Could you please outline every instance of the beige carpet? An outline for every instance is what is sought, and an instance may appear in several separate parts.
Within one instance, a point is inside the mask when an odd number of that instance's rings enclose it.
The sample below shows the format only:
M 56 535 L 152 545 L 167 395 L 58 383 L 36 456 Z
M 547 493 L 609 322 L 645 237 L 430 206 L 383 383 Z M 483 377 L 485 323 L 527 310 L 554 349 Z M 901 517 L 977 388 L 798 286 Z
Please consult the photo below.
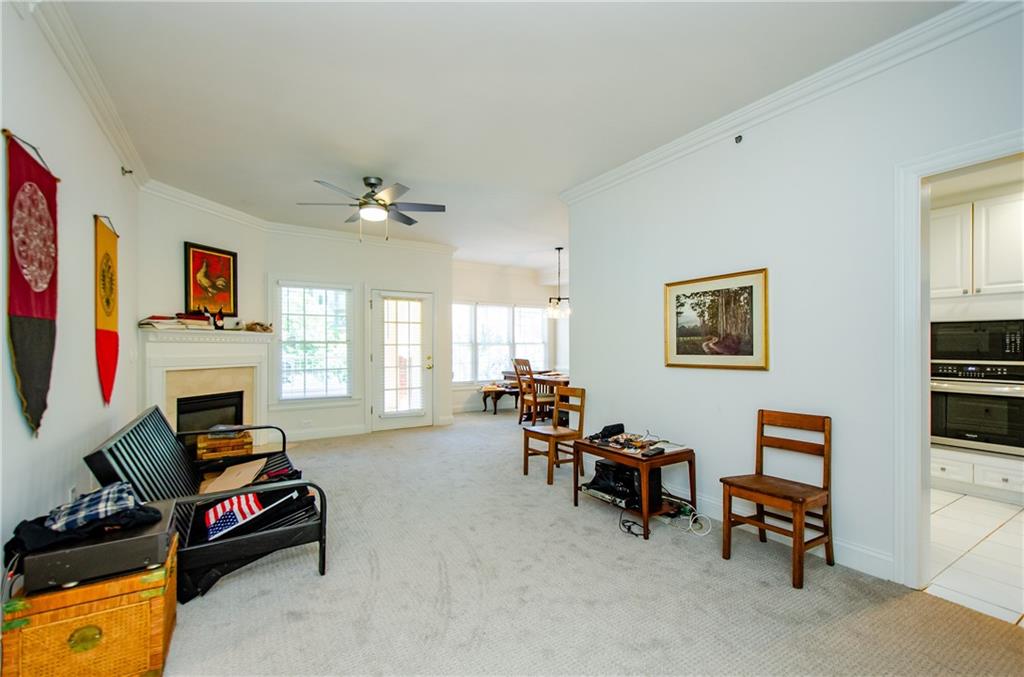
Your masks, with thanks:
M 736 533 L 731 562 L 720 559 L 720 529 L 702 538 L 660 523 L 647 543 L 617 529 L 619 511 L 586 497 L 573 509 L 569 466 L 558 470 L 554 487 L 544 484 L 543 459 L 534 459 L 530 477 L 521 475 L 521 436 L 511 415 L 464 414 L 451 426 L 303 443 L 292 454 L 308 478 L 323 485 L 331 500 L 328 576 L 317 576 L 313 545 L 276 554 L 223 579 L 207 596 L 181 607 L 166 672 L 170 675 L 437 674 L 1006 674 L 1023 674 L 1024 630 L 948 602 L 809 557 L 804 590 L 789 586 L 789 549 L 777 543 L 759 544 L 749 533 Z

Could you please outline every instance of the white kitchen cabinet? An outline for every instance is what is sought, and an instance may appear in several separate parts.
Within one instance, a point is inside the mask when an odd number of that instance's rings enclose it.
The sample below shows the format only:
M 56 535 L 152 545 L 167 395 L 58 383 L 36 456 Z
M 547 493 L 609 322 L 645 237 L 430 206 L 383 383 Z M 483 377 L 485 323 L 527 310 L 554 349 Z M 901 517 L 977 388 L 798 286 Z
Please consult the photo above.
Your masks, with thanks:
M 932 298 L 956 297 L 970 294 L 972 287 L 971 257 L 972 219 L 972 203 L 968 203 L 931 211 L 930 220 L 929 256 L 930 264 L 930 285 Z
M 1024 292 L 1024 194 L 1016 193 L 932 210 L 930 214 L 929 232 L 930 294 L 932 298 L 942 298 Z
M 982 294 L 1024 291 L 1024 194 L 1013 194 L 974 202 L 973 256 L 974 294 Z

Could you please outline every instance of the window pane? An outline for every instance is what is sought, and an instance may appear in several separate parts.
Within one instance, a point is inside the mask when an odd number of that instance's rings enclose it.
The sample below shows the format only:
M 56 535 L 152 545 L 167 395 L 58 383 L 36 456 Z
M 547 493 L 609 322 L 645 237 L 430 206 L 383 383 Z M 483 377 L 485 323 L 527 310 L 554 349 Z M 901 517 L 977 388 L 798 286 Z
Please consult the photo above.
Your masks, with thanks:
M 515 353 L 516 358 L 529 360 L 533 370 L 546 369 L 545 348 L 544 344 L 521 344 L 517 343 Z
M 348 385 L 347 370 L 341 369 L 327 371 L 327 396 L 343 396 L 348 394 Z
M 477 380 L 501 380 L 501 371 L 511 369 L 511 348 L 507 345 L 498 345 L 494 346 L 480 346 L 479 351 Z
M 472 364 L 472 359 L 473 347 L 469 344 L 453 344 L 453 380 L 457 382 L 468 382 L 474 380 Z
M 281 287 L 281 299 L 280 392 L 281 399 L 292 399 L 349 396 L 348 369 L 347 314 L 348 292 L 344 290 L 295 287 Z
M 305 341 L 311 341 L 322 342 L 326 340 L 326 322 L 324 316 L 315 316 L 307 315 L 305 319 Z
M 477 309 L 477 342 L 483 344 L 510 343 L 511 308 L 504 306 L 487 306 L 479 305 Z
M 334 317 L 329 316 L 326 321 L 326 338 L 330 341 L 347 341 L 347 321 L 345 315 L 332 316 Z
M 282 322 L 282 341 L 301 341 L 304 337 L 304 323 L 302 315 L 284 315 Z
M 469 304 L 454 304 L 452 308 L 453 327 L 452 330 L 452 339 L 454 343 L 471 343 L 473 340 L 473 306 Z
M 332 343 L 327 345 L 327 367 L 331 369 L 344 369 L 348 367 L 347 356 L 347 344 Z
M 541 343 L 545 341 L 546 318 L 543 310 L 538 308 L 530 308 L 516 307 L 515 312 L 515 343 Z

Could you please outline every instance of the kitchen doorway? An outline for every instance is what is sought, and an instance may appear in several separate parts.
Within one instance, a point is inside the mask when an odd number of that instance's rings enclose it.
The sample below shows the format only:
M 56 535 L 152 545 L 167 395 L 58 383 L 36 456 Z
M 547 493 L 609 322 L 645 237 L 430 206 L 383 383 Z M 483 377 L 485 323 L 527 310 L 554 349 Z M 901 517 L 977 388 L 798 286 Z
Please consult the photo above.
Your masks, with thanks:
M 919 468 L 920 490 L 916 497 L 917 534 L 918 566 L 913 587 L 1014 624 L 1024 620 L 1024 343 L 1024 153 L 1017 152 L 920 176 L 920 321 L 923 354 L 920 404 L 923 457 Z

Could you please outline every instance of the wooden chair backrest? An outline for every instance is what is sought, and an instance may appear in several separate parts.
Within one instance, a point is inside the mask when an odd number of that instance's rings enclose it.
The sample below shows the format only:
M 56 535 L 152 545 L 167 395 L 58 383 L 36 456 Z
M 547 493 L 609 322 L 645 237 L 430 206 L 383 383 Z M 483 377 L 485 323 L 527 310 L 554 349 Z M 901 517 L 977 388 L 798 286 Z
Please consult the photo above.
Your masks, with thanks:
M 831 417 L 823 416 L 765 410 L 758 410 L 756 462 L 756 475 L 764 475 L 764 448 L 770 448 L 818 456 L 823 459 L 823 473 L 822 488 L 828 489 L 830 484 L 831 440 Z M 824 438 L 820 443 L 768 435 L 764 434 L 766 426 L 803 430 L 822 433 Z
M 552 417 L 552 426 L 556 425 L 559 420 L 559 415 L 560 411 L 576 412 L 578 416 L 575 428 L 578 433 L 582 434 L 584 427 L 584 417 L 586 393 L 584 388 L 561 386 L 555 387 L 555 394 L 554 413 Z
M 535 394 L 535 385 L 531 365 L 528 359 L 518 359 L 513 359 L 513 364 L 517 382 L 520 390 L 520 395 Z

